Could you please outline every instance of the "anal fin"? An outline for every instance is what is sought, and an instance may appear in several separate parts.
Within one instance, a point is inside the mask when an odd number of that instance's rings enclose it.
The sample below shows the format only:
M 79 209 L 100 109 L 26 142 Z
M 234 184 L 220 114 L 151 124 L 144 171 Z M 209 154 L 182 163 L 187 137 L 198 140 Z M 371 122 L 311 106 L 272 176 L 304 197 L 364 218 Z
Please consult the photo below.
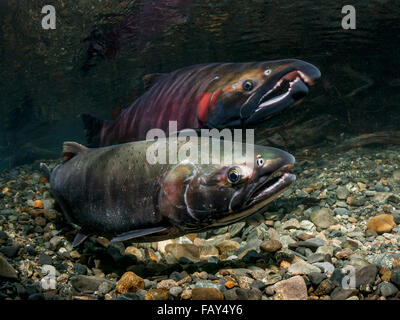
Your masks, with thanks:
M 73 247 L 77 247 L 78 246 L 85 241 L 88 237 L 88 235 L 83 234 L 79 232 L 76 235 L 72 244 Z
M 111 242 L 115 242 L 124 241 L 152 234 L 167 230 L 167 228 L 163 227 L 156 227 L 154 228 L 142 229 L 134 230 L 123 233 L 120 235 L 112 239 Z

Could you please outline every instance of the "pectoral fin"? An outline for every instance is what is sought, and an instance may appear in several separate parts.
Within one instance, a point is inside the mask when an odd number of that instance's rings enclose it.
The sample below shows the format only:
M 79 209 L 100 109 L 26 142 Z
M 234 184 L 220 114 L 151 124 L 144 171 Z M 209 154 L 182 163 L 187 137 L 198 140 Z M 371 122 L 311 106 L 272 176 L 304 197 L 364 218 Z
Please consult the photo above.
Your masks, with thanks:
M 124 233 L 112 239 L 111 242 L 115 242 L 124 241 L 152 234 L 167 230 L 167 228 L 163 227 L 157 227 L 153 228 L 143 229 L 134 230 Z

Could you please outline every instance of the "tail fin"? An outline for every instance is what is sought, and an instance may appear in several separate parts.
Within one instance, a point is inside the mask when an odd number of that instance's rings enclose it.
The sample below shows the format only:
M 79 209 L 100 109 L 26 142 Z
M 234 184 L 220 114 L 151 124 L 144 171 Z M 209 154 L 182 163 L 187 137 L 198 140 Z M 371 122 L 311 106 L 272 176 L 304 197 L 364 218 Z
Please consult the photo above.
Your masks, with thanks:
M 51 169 L 44 163 L 40 163 L 40 170 L 47 179 L 49 181 L 50 181 L 51 171 Z
M 86 131 L 87 145 L 90 147 L 97 147 L 99 146 L 101 141 L 100 138 L 100 134 L 102 129 L 105 122 L 104 120 L 101 120 L 94 117 L 89 114 L 82 114 L 81 117 L 84 125 L 85 133 Z

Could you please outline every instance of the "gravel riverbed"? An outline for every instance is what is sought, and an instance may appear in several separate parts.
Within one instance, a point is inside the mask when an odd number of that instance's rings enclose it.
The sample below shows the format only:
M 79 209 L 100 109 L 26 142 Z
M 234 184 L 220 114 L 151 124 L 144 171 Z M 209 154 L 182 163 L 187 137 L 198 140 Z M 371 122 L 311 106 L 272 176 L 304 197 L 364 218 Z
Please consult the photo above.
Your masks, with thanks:
M 156 243 L 111 243 L 105 238 L 92 236 L 77 249 L 71 246 L 76 231 L 63 218 L 49 192 L 49 184 L 38 169 L 38 163 L 16 168 L 0 173 L 0 299 L 57 300 L 61 299 L 98 300 L 199 300 L 203 299 L 224 300 L 268 300 L 301 299 L 329 300 L 400 299 L 400 146 L 387 146 L 355 149 L 346 152 L 334 153 L 324 150 L 303 150 L 299 156 L 294 168 L 298 180 L 287 192 L 268 206 L 265 211 L 246 221 L 202 234 L 190 234 L 180 238 Z M 58 161 L 45 161 L 54 166 Z

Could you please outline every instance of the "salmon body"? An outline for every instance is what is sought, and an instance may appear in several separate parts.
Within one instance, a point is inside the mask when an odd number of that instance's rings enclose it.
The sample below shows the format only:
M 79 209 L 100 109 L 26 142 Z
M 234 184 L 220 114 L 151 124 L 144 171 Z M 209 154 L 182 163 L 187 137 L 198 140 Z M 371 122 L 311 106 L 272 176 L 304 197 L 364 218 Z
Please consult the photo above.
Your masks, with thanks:
M 245 63 L 217 63 L 191 66 L 166 74 L 158 74 L 145 77 L 149 89 L 128 108 L 123 110 L 113 121 L 103 121 L 86 114 L 82 115 L 89 144 L 93 146 L 105 146 L 120 143 L 145 140 L 149 129 L 161 129 L 168 134 L 169 122 L 176 121 L 178 131 L 188 128 L 192 129 L 211 128 L 221 129 L 228 128 L 250 128 L 256 126 L 270 117 L 303 98 L 308 93 L 308 89 L 320 75 L 319 69 L 303 60 L 285 60 Z
M 220 143 L 221 162 L 205 164 L 195 160 L 201 158 L 205 148 L 198 153 L 198 158 L 178 155 L 175 163 L 149 163 L 149 148 L 154 148 L 155 141 L 142 141 L 100 148 L 87 148 L 76 143 L 64 143 L 64 162 L 53 169 L 50 174 L 51 192 L 60 205 L 68 220 L 80 227 L 82 235 L 94 234 L 111 238 L 115 241 L 133 240 L 138 241 L 158 241 L 176 237 L 193 232 L 199 232 L 231 224 L 242 220 L 256 212 L 278 196 L 294 182 L 295 176 L 289 172 L 295 162 L 293 156 L 284 151 L 270 147 L 254 146 L 254 153 L 249 162 L 235 156 L 228 163 L 224 153 L 224 144 L 219 140 L 205 138 L 211 143 Z M 160 139 L 161 149 L 169 153 L 169 139 Z M 200 143 L 188 141 L 186 146 L 200 147 Z M 243 144 L 243 151 L 250 146 Z

